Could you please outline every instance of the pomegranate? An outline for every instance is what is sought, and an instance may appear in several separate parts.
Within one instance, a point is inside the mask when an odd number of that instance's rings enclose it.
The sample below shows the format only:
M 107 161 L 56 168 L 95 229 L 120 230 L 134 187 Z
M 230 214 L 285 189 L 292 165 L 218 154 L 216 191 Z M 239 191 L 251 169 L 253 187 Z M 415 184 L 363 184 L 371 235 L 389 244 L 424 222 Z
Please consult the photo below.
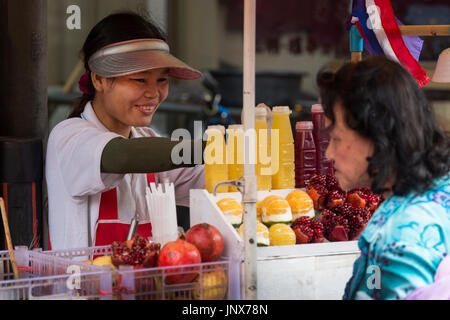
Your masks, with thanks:
M 325 208 L 332 208 L 343 203 L 346 198 L 346 193 L 340 186 L 338 182 L 334 176 L 330 175 L 326 175 L 322 174 L 313 176 L 308 182 L 306 187 L 306 191 L 313 201 L 315 210 L 321 210 Z
M 296 244 L 311 243 L 318 243 L 323 242 L 324 238 L 323 235 L 323 231 L 324 227 L 320 221 L 316 219 L 311 219 L 306 216 L 304 216 L 297 219 L 291 224 L 291 227 L 294 231 L 296 236 Z
M 190 243 L 196 246 L 200 253 L 202 262 L 212 262 L 218 260 L 221 256 L 223 252 L 224 248 L 224 241 L 222 236 L 220 232 L 213 226 L 207 223 L 202 223 L 196 225 L 192 227 L 186 232 L 185 236 L 185 240 Z
M 331 209 L 339 205 L 344 203 L 346 196 L 346 192 L 341 189 L 340 187 L 335 187 L 337 188 L 328 193 L 327 198 L 326 207 L 330 209 Z
M 355 207 L 348 203 L 345 203 L 330 210 L 326 209 L 322 210 L 320 217 L 322 223 L 324 227 L 324 236 L 330 241 L 341 241 L 354 240 L 358 238 L 372 215 L 370 211 L 365 208 Z
M 381 196 L 373 193 L 370 188 L 354 188 L 347 193 L 347 197 L 346 201 L 352 205 L 352 206 L 357 207 L 365 208 L 373 213 L 378 207 L 382 200 Z
M 150 243 L 149 241 L 138 234 L 136 234 L 132 239 L 124 242 L 114 241 L 112 244 L 112 256 L 111 258 L 112 262 L 115 266 L 124 265 L 131 265 L 141 267 L 148 268 L 156 266 L 156 264 L 160 248 L 160 243 Z
M 321 221 L 324 227 L 323 233 L 326 239 L 330 241 L 344 241 L 357 239 L 363 230 L 368 221 L 383 199 L 381 196 L 373 193 L 370 188 L 356 188 L 347 192 L 342 189 L 334 176 L 330 175 L 316 175 L 307 183 L 306 190 L 313 200 L 315 210 L 320 211 Z
M 179 238 L 178 240 L 166 243 L 160 251 L 158 259 L 158 265 L 159 267 L 187 265 L 192 264 L 197 264 L 201 262 L 201 256 L 199 250 L 192 244 Z M 194 280 L 198 274 L 198 267 L 187 267 L 181 268 L 170 269 L 165 271 L 166 275 L 165 280 L 166 284 L 173 284 L 188 283 Z

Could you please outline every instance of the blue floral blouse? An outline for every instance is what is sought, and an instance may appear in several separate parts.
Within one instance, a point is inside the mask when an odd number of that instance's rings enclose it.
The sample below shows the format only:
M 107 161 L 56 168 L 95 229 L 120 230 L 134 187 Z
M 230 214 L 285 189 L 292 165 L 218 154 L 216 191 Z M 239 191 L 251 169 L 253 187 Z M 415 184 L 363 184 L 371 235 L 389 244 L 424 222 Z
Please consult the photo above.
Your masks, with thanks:
M 385 200 L 375 212 L 358 240 L 358 245 L 361 251 L 361 255 L 355 262 L 353 269 L 353 275 L 347 284 L 343 299 L 403 299 L 415 289 L 433 283 L 434 275 L 440 262 L 450 251 L 450 174 L 445 177 L 438 179 L 430 190 L 420 195 L 392 196 Z

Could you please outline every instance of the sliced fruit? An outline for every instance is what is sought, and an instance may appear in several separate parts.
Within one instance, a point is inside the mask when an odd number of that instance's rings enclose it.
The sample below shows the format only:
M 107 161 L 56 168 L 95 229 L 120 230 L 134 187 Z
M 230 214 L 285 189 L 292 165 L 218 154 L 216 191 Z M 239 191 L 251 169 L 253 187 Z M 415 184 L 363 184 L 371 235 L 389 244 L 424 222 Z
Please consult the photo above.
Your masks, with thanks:
M 291 225 L 291 227 L 294 231 L 296 236 L 296 244 L 311 243 L 316 243 L 323 242 L 324 238 L 323 235 L 323 231 L 324 227 L 320 221 L 316 219 L 311 219 L 308 217 L 300 217 L 294 221 Z
M 292 215 L 294 220 L 302 216 L 307 216 L 311 218 L 315 215 L 313 202 L 311 198 L 305 191 L 299 190 L 295 190 L 288 194 L 286 198 L 291 208 Z
M 286 224 L 280 223 L 272 225 L 269 229 L 269 233 L 270 245 L 272 246 L 295 245 L 296 243 L 296 237 L 295 233 L 292 228 L 287 225 L 288 224 Z
M 116 268 L 112 262 L 111 256 L 102 256 L 98 257 L 92 261 L 92 264 L 98 266 L 108 266 L 114 269 Z
M 263 200 L 262 205 L 262 222 L 269 226 L 275 223 L 290 223 L 292 220 L 292 214 L 291 209 L 287 200 L 280 196 L 272 195 Z

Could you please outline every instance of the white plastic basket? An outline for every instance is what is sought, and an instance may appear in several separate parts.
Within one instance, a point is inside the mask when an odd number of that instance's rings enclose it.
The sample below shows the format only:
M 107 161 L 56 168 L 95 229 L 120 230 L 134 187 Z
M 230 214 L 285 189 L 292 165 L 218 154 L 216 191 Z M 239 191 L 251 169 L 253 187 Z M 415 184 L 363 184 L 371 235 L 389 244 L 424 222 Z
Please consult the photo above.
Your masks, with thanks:
M 123 266 L 113 271 L 113 287 L 110 292 L 102 291 L 102 295 L 110 295 L 113 299 L 136 300 L 204 300 L 237 299 L 235 293 L 239 293 L 239 268 L 238 264 L 234 269 L 232 262 L 229 258 L 223 257 L 220 261 L 180 266 L 164 267 L 159 267 L 143 269 L 136 269 L 131 266 Z M 103 255 L 108 255 L 112 253 L 111 246 L 104 246 L 100 247 L 94 247 L 60 250 L 46 251 L 44 254 L 67 259 L 76 259 L 81 256 L 91 259 L 96 256 Z M 183 277 L 187 275 L 195 275 L 196 277 L 194 281 L 186 283 L 167 283 L 175 277 Z
M 102 296 L 101 291 L 110 290 L 112 276 L 111 271 L 106 268 L 69 260 L 35 251 L 31 251 L 21 252 L 27 262 L 18 265 L 20 279 L 15 279 L 10 264 L 10 260 L 8 251 L 0 251 L 0 300 L 23 300 L 46 299 L 108 299 L 108 297 Z

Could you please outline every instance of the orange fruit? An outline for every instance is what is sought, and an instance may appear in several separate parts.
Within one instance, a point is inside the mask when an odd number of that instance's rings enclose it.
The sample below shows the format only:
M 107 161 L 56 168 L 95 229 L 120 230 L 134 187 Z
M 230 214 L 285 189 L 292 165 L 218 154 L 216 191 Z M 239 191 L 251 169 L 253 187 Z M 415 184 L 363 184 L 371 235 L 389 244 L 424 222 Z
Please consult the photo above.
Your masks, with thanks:
M 302 216 L 307 216 L 311 218 L 315 216 L 313 200 L 310 197 L 305 191 L 299 190 L 295 190 L 288 194 L 286 198 L 291 208 L 292 216 L 293 214 L 293 221 Z
M 269 238 L 269 229 L 263 223 L 258 220 L 257 219 L 256 230 L 257 234 L 256 237 L 257 242 L 257 246 L 269 246 L 270 243 Z M 238 230 L 239 233 L 242 238 L 243 240 L 244 238 L 244 234 L 245 230 L 244 228 L 244 224 L 241 224 L 241 225 Z
M 269 234 L 270 244 L 271 246 L 294 245 L 296 244 L 296 237 L 295 233 L 291 227 L 290 227 L 286 224 L 280 223 L 276 223 L 278 224 L 273 224 L 269 229 Z
M 261 204 L 262 210 L 262 222 L 267 225 L 270 225 L 276 223 L 290 223 L 292 220 L 292 216 L 291 209 L 287 200 L 280 196 L 272 195 L 267 197 L 263 200 Z
M 223 213 L 228 221 L 235 227 L 239 226 L 242 222 L 242 218 L 243 210 L 242 204 L 237 201 L 236 199 L 232 198 L 223 198 L 216 203 L 217 205 Z

